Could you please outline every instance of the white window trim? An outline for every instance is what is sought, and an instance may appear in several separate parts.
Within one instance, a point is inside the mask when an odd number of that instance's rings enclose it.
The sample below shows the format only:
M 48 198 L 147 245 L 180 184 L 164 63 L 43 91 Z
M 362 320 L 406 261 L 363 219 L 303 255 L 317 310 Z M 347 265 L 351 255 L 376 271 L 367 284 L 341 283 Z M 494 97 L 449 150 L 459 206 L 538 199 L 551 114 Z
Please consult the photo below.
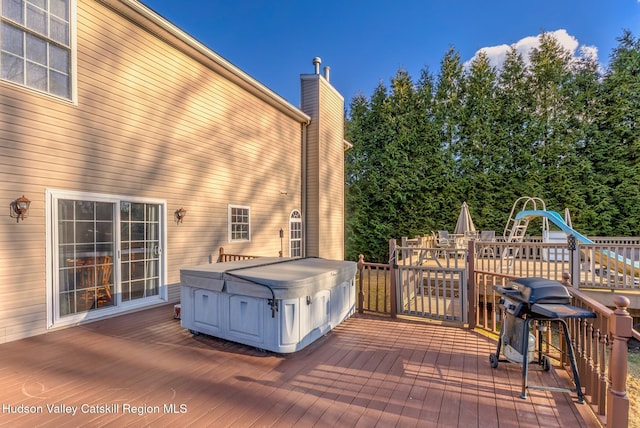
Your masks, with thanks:
M 45 193 L 46 199 L 46 271 L 45 275 L 47 304 L 46 305 L 47 329 L 79 324 L 83 321 L 98 319 L 168 301 L 167 276 L 167 233 L 168 221 L 166 200 L 138 197 L 127 195 L 117 195 L 97 193 L 73 191 L 57 189 L 46 189 Z M 56 310 L 58 296 L 54 292 L 54 275 L 57 275 L 57 252 L 53 245 L 57 242 L 57 199 L 66 199 L 87 200 L 118 203 L 122 201 L 156 204 L 161 205 L 161 223 L 160 228 L 162 248 L 161 246 L 160 287 L 158 296 L 129 302 L 123 302 L 112 308 L 107 308 L 94 312 L 84 312 L 60 318 Z M 120 256 L 114 263 L 114 275 L 120 275 Z M 116 251 L 119 255 L 120 241 L 120 236 L 116 236 L 115 244 Z M 116 216 L 114 220 L 118 225 L 120 221 L 119 209 L 116 209 Z
M 292 218 L 293 213 L 296 212 L 300 215 L 300 219 L 296 219 L 296 223 L 300 223 L 301 228 L 300 233 L 301 231 L 301 236 L 299 240 L 301 245 L 300 252 L 301 250 L 301 255 L 296 257 L 304 257 L 304 250 L 303 246 L 304 238 L 303 231 L 304 231 L 302 223 L 302 215 L 300 209 L 293 209 L 289 214 L 289 240 L 288 244 L 289 248 L 289 257 L 294 257 L 291 253 L 292 251 L 292 244 L 293 240 L 291 237 L 291 224 L 293 223 Z
M 233 205 L 229 204 L 228 207 L 228 242 L 232 243 L 241 242 L 251 242 L 251 210 L 250 206 L 238 205 Z M 232 228 L 232 208 L 242 209 L 246 209 L 248 212 L 249 221 L 248 219 L 248 239 L 233 239 Z
M 70 71 L 72 74 L 70 81 L 71 87 L 71 98 L 69 101 L 76 105 L 78 104 L 78 93 L 77 50 L 77 0 L 70 0 L 70 11 L 71 15 L 70 20 L 70 32 L 71 30 L 70 39 L 72 44 L 71 47 L 71 60 Z
M 78 104 L 78 75 L 77 35 L 77 0 L 69 0 L 70 26 L 69 33 L 70 47 L 70 67 L 69 71 L 71 75 L 70 82 L 70 98 L 63 97 L 27 86 L 6 80 L 0 80 L 3 84 L 12 85 L 18 88 L 53 98 L 60 101 L 69 102 L 77 106 Z M 0 0 L 0 8 L 1 6 L 2 0 Z

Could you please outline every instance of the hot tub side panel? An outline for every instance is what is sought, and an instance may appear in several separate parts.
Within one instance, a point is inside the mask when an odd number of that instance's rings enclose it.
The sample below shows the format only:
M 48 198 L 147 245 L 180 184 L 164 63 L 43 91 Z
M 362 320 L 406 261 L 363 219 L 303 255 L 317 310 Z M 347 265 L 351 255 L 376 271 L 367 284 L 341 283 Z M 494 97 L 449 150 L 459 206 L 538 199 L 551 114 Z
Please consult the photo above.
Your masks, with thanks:
M 228 306 L 228 330 L 225 338 L 227 339 L 265 349 L 271 348 L 268 344 L 272 342 L 269 336 L 274 327 L 275 322 L 275 318 L 272 319 L 267 299 L 253 297 L 240 295 L 226 295 Z
M 193 333 L 202 333 L 214 336 L 219 336 L 223 332 L 225 328 L 224 324 L 223 307 L 222 301 L 225 297 L 223 293 L 206 289 L 201 289 L 182 285 L 181 288 L 181 305 L 183 309 L 181 311 L 181 325 Z
M 350 279 L 350 280 L 342 282 L 331 289 L 330 303 L 331 305 L 330 311 L 331 317 L 331 328 L 333 328 L 348 318 L 355 313 L 355 279 Z

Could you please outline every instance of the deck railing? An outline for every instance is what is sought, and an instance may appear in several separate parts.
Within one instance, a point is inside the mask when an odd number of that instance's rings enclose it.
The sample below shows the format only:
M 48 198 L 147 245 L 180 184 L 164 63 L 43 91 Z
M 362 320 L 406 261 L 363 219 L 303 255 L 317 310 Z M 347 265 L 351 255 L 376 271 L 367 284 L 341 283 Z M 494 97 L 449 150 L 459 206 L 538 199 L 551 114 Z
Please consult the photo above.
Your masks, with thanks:
M 569 271 L 569 253 L 566 245 L 537 242 L 509 243 L 503 242 L 487 242 L 473 241 L 476 256 L 475 261 L 477 270 L 493 272 L 519 277 L 524 276 L 540 276 L 555 280 L 561 280 L 563 272 Z
M 226 253 L 223 247 L 219 247 L 219 253 L 217 258 L 217 262 L 219 263 L 235 261 L 241 260 L 245 260 L 258 258 L 261 256 L 252 256 L 248 255 L 232 254 Z
M 592 244 L 578 244 L 574 253 L 574 266 L 579 267 L 573 274 L 580 281 L 575 281 L 580 288 L 587 288 L 617 290 L 633 290 L 640 291 L 640 245 L 604 243 L 596 243 Z
M 476 266 L 478 270 L 516 276 L 540 276 L 550 279 L 561 281 L 563 272 L 571 272 L 575 288 L 603 289 L 624 291 L 631 290 L 640 291 L 640 245 L 613 243 L 613 239 L 607 238 L 608 243 L 583 244 L 576 242 L 571 246 L 566 244 L 534 242 L 511 243 L 475 241 Z
M 506 285 L 509 280 L 523 276 L 539 276 L 560 281 L 569 287 L 573 305 L 594 311 L 597 315 L 595 319 L 567 320 L 576 357 L 581 381 L 587 401 L 595 412 L 608 427 L 628 427 L 629 409 L 629 400 L 626 393 L 626 382 L 628 362 L 627 343 L 632 336 L 640 340 L 640 334 L 632 328 L 633 320 L 628 311 L 629 299 L 620 295 L 614 299 L 615 309 L 610 309 L 589 297 L 578 288 L 593 283 L 585 273 L 592 272 L 596 265 L 591 264 L 591 270 L 585 260 L 593 260 L 594 251 L 609 251 L 634 257 L 625 246 L 638 244 L 621 243 L 608 237 L 606 244 L 601 243 L 578 246 L 572 249 L 563 244 L 552 244 L 534 240 L 518 244 L 502 242 L 484 243 L 470 240 L 461 258 L 458 249 L 443 249 L 432 246 L 428 236 L 419 241 L 404 239 L 400 248 L 390 242 L 391 263 L 367 263 L 361 255 L 358 265 L 359 287 L 358 311 L 363 312 L 373 312 L 397 316 L 394 266 L 402 263 L 431 264 L 461 263 L 468 269 L 469 327 L 483 329 L 499 335 L 501 319 L 500 309 L 498 304 L 500 297 L 494 289 L 493 285 Z M 556 347 L 558 360 L 564 367 L 568 367 L 567 355 L 564 340 L 547 332 L 546 351 L 553 353 Z M 580 256 L 582 261 L 575 287 L 571 282 L 571 260 Z M 608 287 L 617 282 L 613 279 Z
M 629 401 L 626 392 L 626 383 L 628 360 L 627 342 L 633 335 L 632 325 L 633 321 L 627 309 L 630 303 L 628 298 L 620 295 L 613 299 L 617 309 L 612 310 L 587 296 L 571 286 L 569 274 L 565 273 L 563 283 L 568 286 L 572 299 L 572 305 L 586 309 L 596 313 L 596 319 L 567 319 L 577 362 L 578 370 L 587 401 L 608 427 L 628 427 Z M 504 285 L 514 276 L 499 273 L 474 270 L 472 283 L 477 292 L 479 308 L 476 319 L 476 327 L 498 334 L 500 326 L 500 310 L 498 306 L 499 296 L 493 288 L 495 284 Z M 569 363 L 563 340 L 551 337 L 550 330 L 546 340 L 560 350 L 560 361 L 565 368 Z
M 596 312 L 595 319 L 567 320 L 586 400 L 607 427 L 627 427 L 629 420 L 629 399 L 626 392 L 628 357 L 627 343 L 632 336 L 640 341 L 640 334 L 633 329 L 633 320 L 628 311 L 630 300 L 620 294 L 614 298 L 615 309 L 610 309 L 589 297 L 571 283 L 572 258 L 574 271 L 577 260 L 582 260 L 579 271 L 592 272 L 596 267 L 590 262 L 595 259 L 597 251 L 631 255 L 626 247 L 632 244 L 598 243 L 568 249 L 566 245 L 524 241 L 518 249 L 514 243 L 469 241 L 466 249 L 446 249 L 413 245 L 410 240 L 403 240 L 401 248 L 395 245 L 395 240 L 390 240 L 390 263 L 368 263 L 360 255 L 357 273 L 357 310 L 361 313 L 366 312 L 395 317 L 398 313 L 397 300 L 396 269 L 399 264 L 434 263 L 435 269 L 451 269 L 450 264 L 467 268 L 468 326 L 499 334 L 501 318 L 498 295 L 493 285 L 505 285 L 511 279 L 523 276 L 540 276 L 561 281 L 570 289 L 573 305 Z M 567 353 L 562 348 L 564 341 L 548 333 L 545 347 L 558 349 L 558 361 L 567 368 Z M 256 258 L 252 256 L 225 254 L 221 247 L 218 261 L 229 261 Z M 585 287 L 584 275 L 580 274 L 576 284 Z
M 392 310 L 392 299 L 396 294 L 391 292 L 392 288 L 392 279 L 390 263 L 373 263 L 364 261 L 364 256 L 360 255 L 358 263 L 356 282 L 358 286 L 357 291 L 357 311 L 360 313 L 370 313 L 388 316 L 395 316 L 395 302 Z

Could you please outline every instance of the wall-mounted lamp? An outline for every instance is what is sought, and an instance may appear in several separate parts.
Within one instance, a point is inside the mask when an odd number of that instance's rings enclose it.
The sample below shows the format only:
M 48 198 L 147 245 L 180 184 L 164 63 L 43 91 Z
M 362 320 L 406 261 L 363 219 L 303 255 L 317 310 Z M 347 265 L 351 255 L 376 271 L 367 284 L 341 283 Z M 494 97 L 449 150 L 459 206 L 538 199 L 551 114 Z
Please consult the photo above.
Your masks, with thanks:
M 10 214 L 12 218 L 17 218 L 18 221 L 23 220 L 28 217 L 28 213 L 31 201 L 23 195 L 11 203 L 12 209 Z
M 279 254 L 280 257 L 283 257 L 283 242 L 284 232 L 282 228 L 279 231 L 280 243 L 281 248 Z
M 175 216 L 177 224 L 178 223 L 182 223 L 185 216 L 186 216 L 187 212 L 188 211 L 183 208 L 181 206 L 181 208 L 175 211 Z

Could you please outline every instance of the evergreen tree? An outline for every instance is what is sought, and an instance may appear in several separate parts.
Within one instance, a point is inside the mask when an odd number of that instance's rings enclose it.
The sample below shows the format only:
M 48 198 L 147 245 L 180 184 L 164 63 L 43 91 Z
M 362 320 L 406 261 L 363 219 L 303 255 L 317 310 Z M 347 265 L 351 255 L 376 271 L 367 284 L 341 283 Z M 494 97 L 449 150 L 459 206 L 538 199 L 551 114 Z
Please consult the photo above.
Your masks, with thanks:
M 392 226 L 393 235 L 387 237 L 404 236 L 413 236 L 423 231 L 425 219 L 423 207 L 428 203 L 429 190 L 427 187 L 425 170 L 419 166 L 425 165 L 424 156 L 424 146 L 420 127 L 424 120 L 423 111 L 421 107 L 421 100 L 411 79 L 407 72 L 400 69 L 391 82 L 391 92 L 387 100 L 387 119 L 391 134 L 385 148 L 385 154 L 386 164 L 383 168 L 387 179 L 387 187 L 384 192 L 388 200 L 390 211 L 389 222 Z
M 535 196 L 543 198 L 549 207 L 564 207 L 568 205 L 580 205 L 579 201 L 584 200 L 584 195 L 579 194 L 582 188 L 581 173 L 583 160 L 578 157 L 578 141 L 575 137 L 579 124 L 572 122 L 572 118 L 580 116 L 575 110 L 572 78 L 572 54 L 561 46 L 557 40 L 550 33 L 543 33 L 540 37 L 540 44 L 530 55 L 531 63 L 529 81 L 536 97 L 535 103 L 536 109 L 533 115 L 532 128 L 535 134 L 533 149 L 537 166 L 527 181 Z
M 500 198 L 504 169 L 504 162 L 509 153 L 496 137 L 496 129 L 498 112 L 497 91 L 497 76 L 485 53 L 481 52 L 470 65 L 464 80 L 464 95 L 460 118 L 460 137 L 458 141 L 456 153 L 457 171 L 461 193 L 461 199 L 466 201 L 479 215 L 476 226 L 480 228 L 491 228 L 496 222 L 494 207 L 496 200 Z
M 368 144 L 369 125 L 368 120 L 369 107 L 364 95 L 353 97 L 350 106 L 350 118 L 346 123 L 345 136 L 354 146 L 346 152 L 345 159 L 346 225 L 345 223 L 346 256 L 347 260 L 357 260 L 358 254 L 367 251 L 369 235 L 366 229 L 368 227 L 367 214 L 371 209 L 367 192 L 371 185 L 367 186 L 370 180 L 369 152 L 373 149 Z
M 436 114 L 435 85 L 433 77 L 425 67 L 422 71 L 417 90 L 422 117 L 419 124 L 421 142 L 422 160 L 416 167 L 421 168 L 423 172 L 425 181 L 426 204 L 419 208 L 423 213 L 424 220 L 422 234 L 427 234 L 432 231 L 441 229 L 443 224 L 449 223 L 451 213 L 445 212 L 440 208 L 443 204 L 444 199 L 442 195 L 449 191 L 452 185 L 452 175 L 450 153 L 443 142 L 440 121 Z
M 388 239 L 424 234 L 437 229 L 453 229 L 461 202 L 467 200 L 477 227 L 501 232 L 514 201 L 523 195 L 545 199 L 548 208 L 560 211 L 568 206 L 577 230 L 589 235 L 636 235 L 640 234 L 640 83 L 640 41 L 625 31 L 611 57 L 611 64 L 602 78 L 596 59 L 585 50 L 577 60 L 549 34 L 541 34 L 539 47 L 529 56 L 530 66 L 512 47 L 499 71 L 492 68 L 486 55 L 480 53 L 465 72 L 458 53 L 452 48 L 443 56 L 436 82 L 426 68 L 416 84 L 405 70 L 399 70 L 391 80 L 390 90 L 380 83 L 369 101 L 362 94 L 352 100 L 345 134 L 354 147 L 346 153 L 347 258 L 354 260 L 362 252 L 368 261 L 388 261 Z
M 535 96 L 528 80 L 528 70 L 522 57 L 513 46 L 507 54 L 498 78 L 497 100 L 498 106 L 498 115 L 495 136 L 503 156 L 503 166 L 500 196 L 493 209 L 498 212 L 494 215 L 497 224 L 489 225 L 500 231 L 506 223 L 514 201 L 523 196 L 535 196 L 528 184 L 529 178 L 536 165 L 534 154 L 532 150 L 534 138 L 532 132 L 533 113 L 535 112 Z
M 573 64 L 573 75 L 569 89 L 573 115 L 570 118 L 570 136 L 576 148 L 578 162 L 572 168 L 577 178 L 575 197 L 565 201 L 565 207 L 569 209 L 572 214 L 573 225 L 578 230 L 587 235 L 608 234 L 606 230 L 606 219 L 609 215 L 610 198 L 608 190 L 604 184 L 596 178 L 592 161 L 589 151 L 593 144 L 597 139 L 597 133 L 596 120 L 600 106 L 598 99 L 600 92 L 600 73 L 597 58 L 588 51 L 583 51 L 581 55 Z
M 439 213 L 440 228 L 452 230 L 455 225 L 455 215 L 462 201 L 462 190 L 458 185 L 458 177 L 456 169 L 456 157 L 458 156 L 460 135 L 460 119 L 463 94 L 462 90 L 463 74 L 463 68 L 459 55 L 452 46 L 447 52 L 441 62 L 441 67 L 435 90 L 434 100 L 433 121 L 437 134 L 438 142 L 443 153 L 444 179 L 447 184 L 438 195 L 433 208 L 433 212 Z
M 638 121 L 640 114 L 640 40 L 634 38 L 630 31 L 626 31 L 618 40 L 619 44 L 613 51 L 609 68 L 603 80 L 600 102 L 602 111 L 598 119 L 599 136 L 602 147 L 591 151 L 596 173 L 599 179 L 604 182 L 611 191 L 611 203 L 616 210 L 609 210 L 611 233 L 637 237 L 640 233 L 640 129 Z
M 386 87 L 380 84 L 376 89 L 369 103 L 362 97 L 356 97 L 351 104 L 351 117 L 346 130 L 346 136 L 352 142 L 353 148 L 347 152 L 347 165 L 345 169 L 347 182 L 347 258 L 355 260 L 359 253 L 363 253 L 367 260 L 384 261 L 388 252 L 387 241 L 392 234 L 392 224 L 390 220 L 393 216 L 393 208 L 387 193 L 389 189 L 386 171 L 390 166 L 386 154 L 387 146 L 392 134 L 389 126 Z

